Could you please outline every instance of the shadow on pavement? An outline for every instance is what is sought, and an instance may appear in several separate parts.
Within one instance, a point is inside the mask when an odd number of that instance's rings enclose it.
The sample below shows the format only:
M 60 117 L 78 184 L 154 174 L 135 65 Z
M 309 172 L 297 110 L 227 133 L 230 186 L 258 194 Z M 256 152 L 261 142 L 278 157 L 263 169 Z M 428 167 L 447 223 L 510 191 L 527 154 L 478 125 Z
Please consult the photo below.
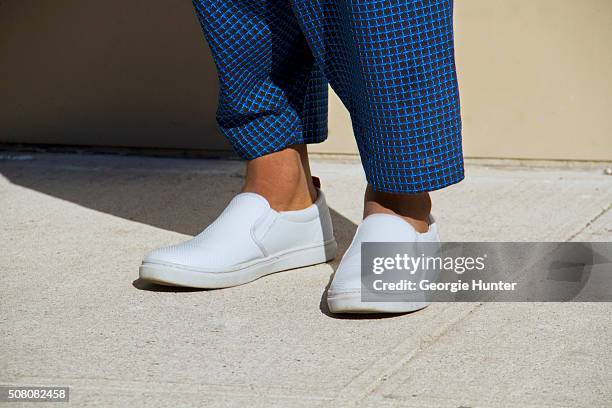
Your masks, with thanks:
M 77 156 L 69 155 L 64 163 L 54 156 L 30 161 L 0 161 L 0 173 L 12 183 L 30 189 L 98 211 L 125 219 L 188 235 L 195 235 L 216 218 L 233 196 L 239 192 L 243 182 L 242 165 L 236 162 L 218 161 L 219 170 L 215 170 L 215 161 L 200 162 L 196 159 L 172 159 L 133 157 L 128 160 L 114 156 Z M 355 232 L 356 224 L 336 211 L 330 208 L 336 239 L 338 243 L 338 255 L 329 263 L 335 271 Z M 132 284 L 135 289 L 160 292 L 184 292 L 205 291 L 207 289 L 185 288 L 157 285 L 136 279 Z M 385 318 L 395 315 L 334 315 L 328 310 L 326 298 L 331 277 L 321 297 L 320 310 L 327 316 L 346 319 Z M 205 164 L 205 169 L 199 167 L 200 163 Z
M 217 217 L 234 195 L 239 192 L 243 182 L 243 167 L 240 162 L 190 159 L 173 159 L 142 157 L 58 155 L 51 155 L 30 161 L 0 161 L 0 173 L 12 183 L 30 189 L 101 212 L 159 228 L 188 235 L 195 235 Z M 354 223 L 332 209 L 331 211 L 340 255 L 349 244 L 356 227 Z M 331 264 L 337 266 L 338 259 Z M 67 161 L 60 160 L 67 157 Z
M 184 292 L 205 292 L 211 290 L 211 289 L 185 287 L 164 285 L 148 282 L 139 278 L 133 281 L 132 284 L 133 287 L 139 290 L 149 291 L 156 292 L 171 292 L 175 293 Z

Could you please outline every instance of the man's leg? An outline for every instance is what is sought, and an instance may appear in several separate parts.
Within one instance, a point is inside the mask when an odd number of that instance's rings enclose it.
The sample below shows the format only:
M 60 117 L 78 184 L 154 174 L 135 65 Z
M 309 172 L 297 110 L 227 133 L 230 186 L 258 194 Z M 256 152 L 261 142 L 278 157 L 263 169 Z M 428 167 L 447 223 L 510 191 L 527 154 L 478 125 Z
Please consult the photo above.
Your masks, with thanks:
M 324 141 L 327 133 L 327 83 L 314 63 L 314 59 L 287 0 L 194 0 L 194 5 L 217 66 L 220 85 L 219 107 L 217 117 L 220 128 L 240 156 L 248 161 L 246 182 L 243 191 L 264 195 L 275 210 L 292 210 L 304 208 L 313 203 L 316 194 L 310 175 L 305 144 Z
M 316 190 L 311 179 L 305 144 L 324 141 L 327 130 L 327 84 L 315 65 L 313 57 L 287 0 L 194 0 L 194 4 L 217 66 L 220 84 L 219 107 L 217 117 L 220 128 L 240 156 L 248 161 L 246 182 L 241 193 L 234 197 L 219 217 L 194 238 L 180 244 L 158 249 L 146 255 L 140 269 L 140 278 L 157 283 L 206 288 L 221 288 L 247 283 L 265 275 L 328 261 L 334 257 L 337 247 L 333 234 L 330 215 L 322 192 Z
M 417 310 L 427 305 L 422 295 L 407 297 L 400 302 L 361 302 L 361 242 L 438 242 L 437 226 L 430 214 L 431 204 L 428 192 L 459 182 L 463 177 L 459 99 L 454 57 L 452 17 L 453 0 L 293 0 L 292 4 L 315 56 L 324 74 L 351 114 L 353 128 L 368 183 L 364 201 L 364 219 L 357 229 L 355 237 L 337 269 L 328 291 L 328 304 L 332 312 L 407 312 Z
M 420 231 L 425 229 L 430 206 L 428 192 L 459 182 L 463 177 L 459 100 L 454 55 L 452 17 L 453 0 L 342 0 L 331 2 L 320 0 L 293 0 L 293 7 L 303 27 L 316 59 L 330 83 L 350 112 L 355 134 L 369 186 L 365 196 L 364 216 L 379 212 L 392 212 L 404 217 Z

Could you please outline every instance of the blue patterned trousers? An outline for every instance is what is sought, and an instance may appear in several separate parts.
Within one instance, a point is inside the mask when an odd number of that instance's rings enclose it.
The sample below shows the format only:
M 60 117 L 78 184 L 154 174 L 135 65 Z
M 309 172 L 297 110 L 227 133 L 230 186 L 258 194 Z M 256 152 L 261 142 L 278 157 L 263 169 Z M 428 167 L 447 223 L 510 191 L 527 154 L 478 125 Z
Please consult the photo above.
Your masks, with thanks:
M 435 190 L 458 182 L 464 178 L 461 138 L 461 123 L 453 38 L 453 0 L 192 0 L 216 64 L 220 85 L 217 119 L 222 132 L 243 159 L 252 159 L 280 150 L 291 145 L 323 142 L 327 136 L 327 88 L 328 82 L 350 112 L 354 132 L 367 180 L 376 191 L 399 193 L 415 193 Z

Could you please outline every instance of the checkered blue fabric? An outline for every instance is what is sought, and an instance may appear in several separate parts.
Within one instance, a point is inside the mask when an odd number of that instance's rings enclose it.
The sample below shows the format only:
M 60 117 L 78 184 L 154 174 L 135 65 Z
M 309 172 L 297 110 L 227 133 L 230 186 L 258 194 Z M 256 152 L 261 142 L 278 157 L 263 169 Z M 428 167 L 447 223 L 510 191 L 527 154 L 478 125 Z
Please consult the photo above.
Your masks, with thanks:
M 397 193 L 414 193 L 435 190 L 458 182 L 464 177 L 461 138 L 461 124 L 453 39 L 453 0 L 192 0 L 216 63 L 220 84 L 219 106 L 217 116 L 220 128 L 242 158 L 251 159 L 280 150 L 291 145 L 323 142 L 327 136 L 327 86 L 328 82 L 349 110 L 366 177 L 374 190 Z

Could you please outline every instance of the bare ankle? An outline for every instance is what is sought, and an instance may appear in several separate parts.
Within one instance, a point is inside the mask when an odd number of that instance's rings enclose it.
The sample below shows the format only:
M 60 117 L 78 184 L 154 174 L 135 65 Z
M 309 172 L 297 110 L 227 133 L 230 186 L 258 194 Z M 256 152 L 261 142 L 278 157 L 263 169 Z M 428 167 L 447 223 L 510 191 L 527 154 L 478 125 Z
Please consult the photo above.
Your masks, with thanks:
M 306 148 L 304 145 L 298 145 L 253 160 L 247 163 L 247 173 L 243 192 L 253 192 L 261 195 L 267 199 L 273 209 L 280 211 L 300 210 L 309 206 L 316 200 L 316 191 L 310 173 Z
M 272 208 L 277 211 L 290 211 L 303 209 L 313 204 L 316 199 L 316 190 L 312 187 L 313 192 L 311 193 L 309 183 L 305 178 L 296 178 L 280 176 L 273 180 L 256 179 L 247 181 L 243 187 L 242 192 L 251 192 L 256 193 L 266 198 Z
M 428 231 L 429 227 L 429 217 L 431 210 L 431 200 L 428 193 L 408 194 L 397 194 L 376 192 L 368 185 L 364 199 L 364 218 L 370 215 L 379 213 L 399 216 L 412 225 L 418 232 L 423 233 Z

